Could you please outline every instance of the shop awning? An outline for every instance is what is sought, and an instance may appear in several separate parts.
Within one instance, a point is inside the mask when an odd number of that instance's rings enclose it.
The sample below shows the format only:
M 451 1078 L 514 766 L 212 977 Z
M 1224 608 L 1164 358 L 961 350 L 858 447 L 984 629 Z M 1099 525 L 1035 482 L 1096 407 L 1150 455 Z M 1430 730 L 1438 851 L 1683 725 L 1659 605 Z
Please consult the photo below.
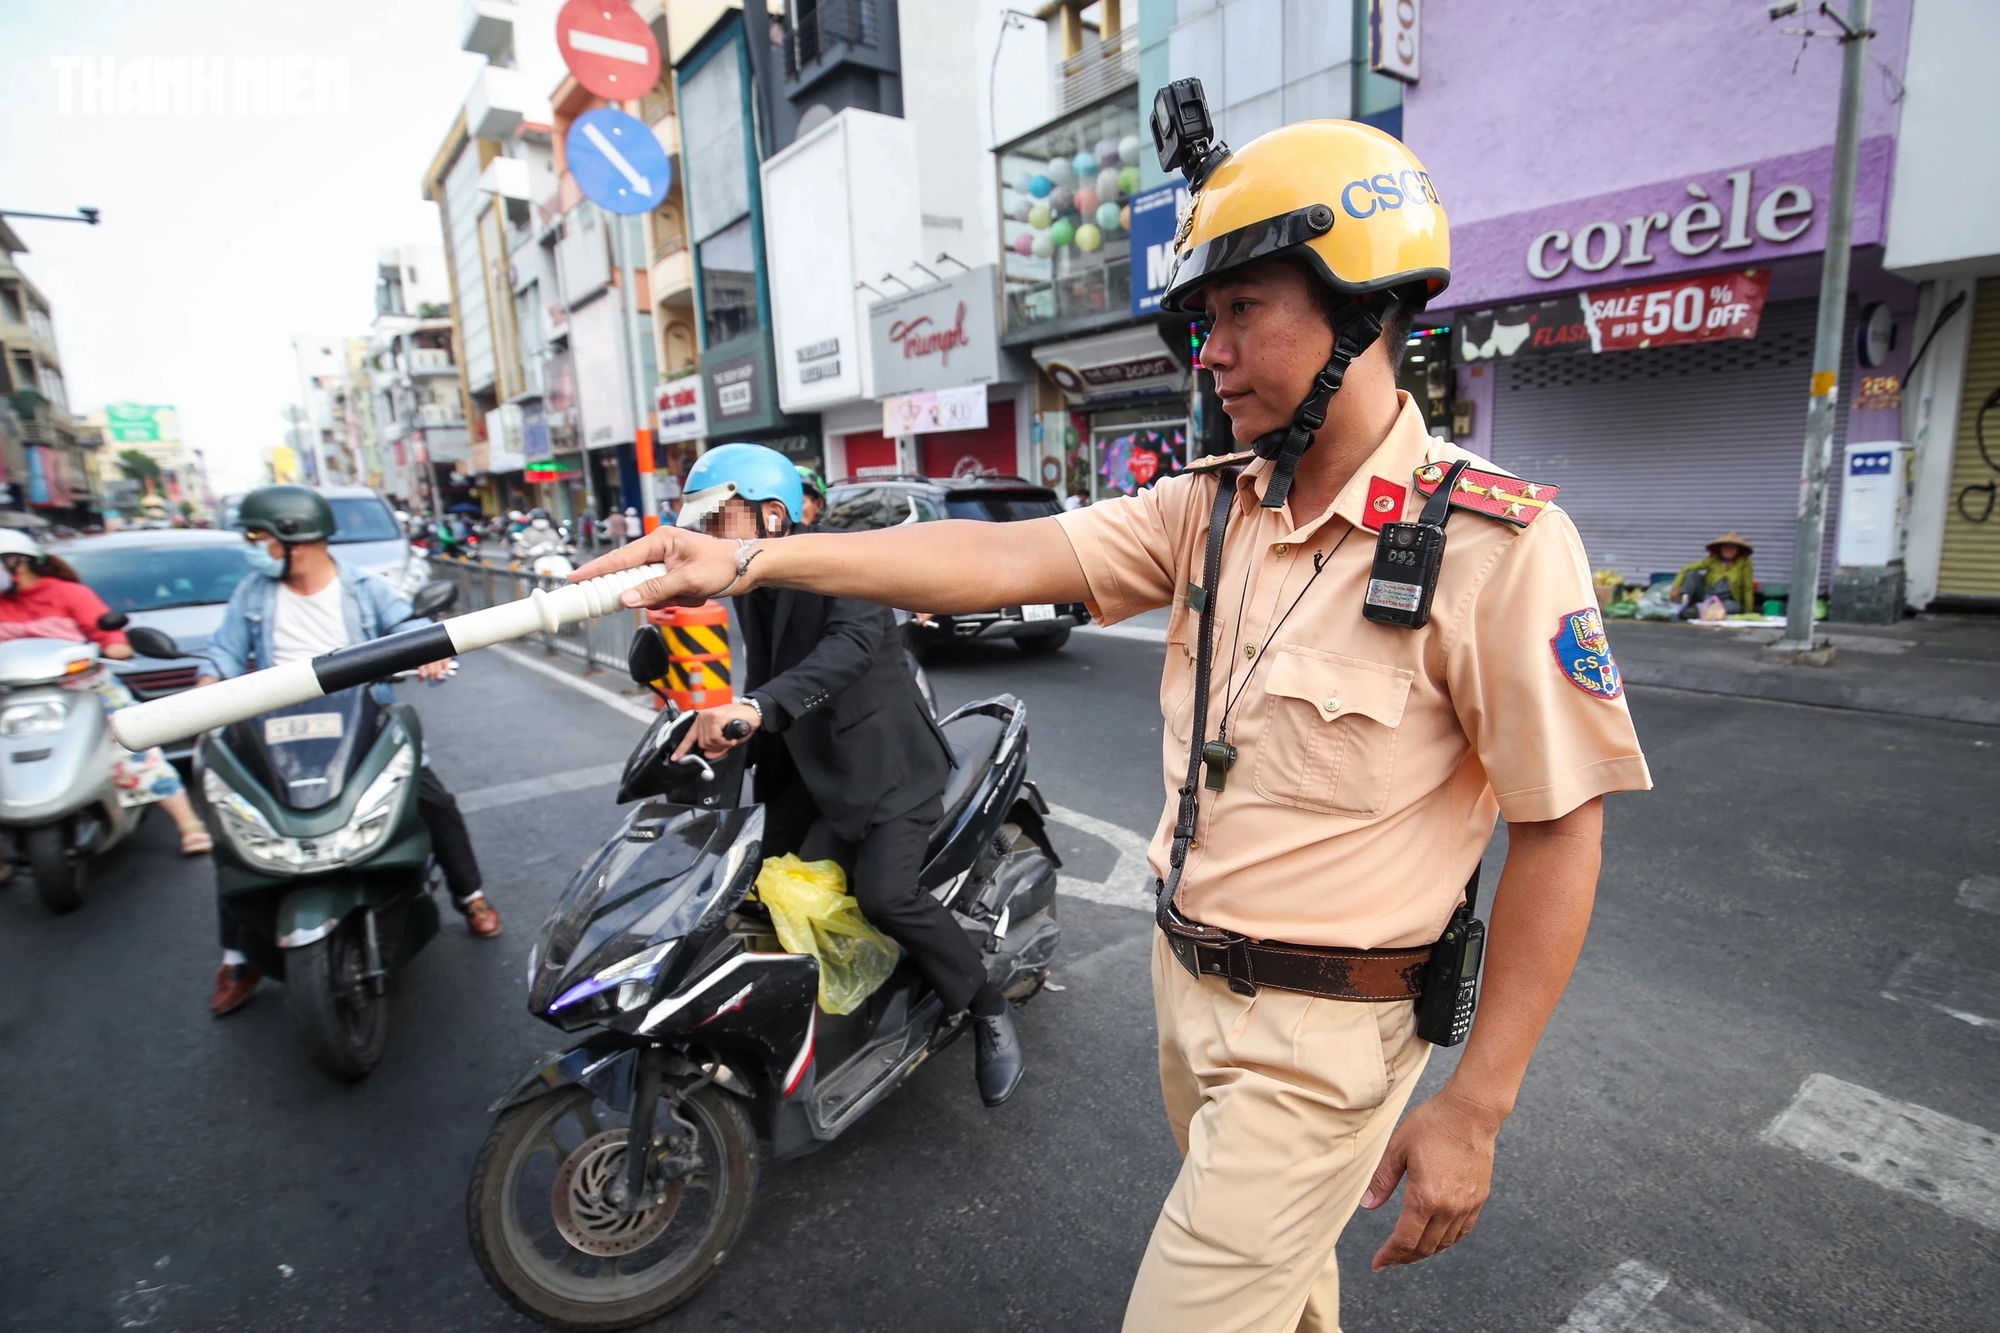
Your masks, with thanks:
M 1147 324 L 1032 349 L 1032 358 L 1071 399 L 1082 401 L 1125 397 L 1152 392 L 1186 393 L 1188 385 L 1188 370 L 1166 345 L 1156 325 Z

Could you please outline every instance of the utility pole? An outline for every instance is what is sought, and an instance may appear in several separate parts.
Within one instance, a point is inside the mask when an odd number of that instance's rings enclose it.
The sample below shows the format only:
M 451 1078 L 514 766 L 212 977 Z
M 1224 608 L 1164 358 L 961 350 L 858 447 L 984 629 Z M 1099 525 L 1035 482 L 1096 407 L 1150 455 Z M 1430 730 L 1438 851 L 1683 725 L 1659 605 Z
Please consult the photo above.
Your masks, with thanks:
M 1825 665 L 1831 663 L 1831 647 L 1814 642 L 1815 605 L 1823 562 L 1826 494 L 1840 385 L 1838 379 L 1844 334 L 1865 68 L 1873 0 L 1850 0 L 1845 21 L 1823 0 L 1818 11 L 1838 26 L 1843 59 L 1828 229 L 1825 243 L 1801 482 L 1801 491 L 1784 636 L 1769 655 L 1794 664 Z M 1794 3 L 1771 5 L 1773 20 L 1798 10 Z

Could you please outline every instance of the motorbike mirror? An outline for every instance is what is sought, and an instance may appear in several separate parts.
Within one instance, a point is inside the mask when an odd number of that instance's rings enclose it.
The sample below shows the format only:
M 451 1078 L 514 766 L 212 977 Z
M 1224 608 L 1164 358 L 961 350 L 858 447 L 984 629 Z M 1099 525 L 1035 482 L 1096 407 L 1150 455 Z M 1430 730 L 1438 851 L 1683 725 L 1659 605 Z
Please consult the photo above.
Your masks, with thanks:
M 636 684 L 649 685 L 665 676 L 668 664 L 668 649 L 660 627 L 648 624 L 635 631 L 628 650 L 628 673 Z
M 128 641 L 135 654 L 144 657 L 158 659 L 175 659 L 185 655 L 172 637 L 159 629 L 147 626 L 131 628 L 127 635 Z
M 105 631 L 116 631 L 124 629 L 129 622 L 129 618 L 124 613 L 116 611 L 107 611 L 104 615 L 100 616 L 97 623 L 99 629 Z
M 432 580 L 421 585 L 412 598 L 412 618 L 432 618 L 455 605 L 458 594 L 457 585 L 447 580 Z

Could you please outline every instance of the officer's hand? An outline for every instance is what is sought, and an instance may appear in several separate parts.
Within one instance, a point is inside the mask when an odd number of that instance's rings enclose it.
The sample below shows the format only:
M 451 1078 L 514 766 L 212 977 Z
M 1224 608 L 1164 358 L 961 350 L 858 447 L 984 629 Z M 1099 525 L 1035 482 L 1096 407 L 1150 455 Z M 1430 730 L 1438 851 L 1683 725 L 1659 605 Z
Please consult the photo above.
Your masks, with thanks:
M 1408 1180 L 1402 1212 L 1395 1230 L 1371 1260 L 1374 1271 L 1427 1258 L 1453 1245 L 1471 1231 L 1489 1194 L 1499 1122 L 1488 1111 L 1442 1092 L 1410 1112 L 1398 1126 L 1360 1204 L 1373 1210 L 1389 1199 L 1406 1173 Z
M 760 728 L 761 718 L 757 710 L 746 704 L 731 704 L 696 712 L 692 723 L 688 725 L 671 757 L 678 763 L 692 748 L 699 747 L 704 757 L 713 760 L 740 744 Z M 739 720 L 747 722 L 750 732 L 741 738 L 729 738 L 724 735 L 724 729 L 729 723 Z
M 736 577 L 736 542 L 702 535 L 688 530 L 662 527 L 582 566 L 570 575 L 572 583 L 652 563 L 665 563 L 668 572 L 620 595 L 623 605 L 630 607 L 698 606 L 725 587 Z

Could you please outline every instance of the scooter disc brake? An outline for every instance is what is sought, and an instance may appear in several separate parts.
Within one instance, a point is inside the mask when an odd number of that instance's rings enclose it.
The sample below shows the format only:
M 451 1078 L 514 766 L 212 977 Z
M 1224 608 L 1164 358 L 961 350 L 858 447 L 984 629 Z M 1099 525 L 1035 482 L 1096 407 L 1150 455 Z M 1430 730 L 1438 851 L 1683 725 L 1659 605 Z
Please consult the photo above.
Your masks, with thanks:
M 552 1212 L 557 1229 L 568 1243 L 585 1253 L 602 1257 L 616 1257 L 635 1251 L 657 1237 L 673 1219 L 685 1184 L 678 1180 L 665 1184 L 665 1201 L 641 1212 L 623 1213 L 609 1195 L 612 1184 L 625 1179 L 626 1130 L 622 1128 L 601 1132 L 579 1145 L 559 1166 L 552 1189 Z

